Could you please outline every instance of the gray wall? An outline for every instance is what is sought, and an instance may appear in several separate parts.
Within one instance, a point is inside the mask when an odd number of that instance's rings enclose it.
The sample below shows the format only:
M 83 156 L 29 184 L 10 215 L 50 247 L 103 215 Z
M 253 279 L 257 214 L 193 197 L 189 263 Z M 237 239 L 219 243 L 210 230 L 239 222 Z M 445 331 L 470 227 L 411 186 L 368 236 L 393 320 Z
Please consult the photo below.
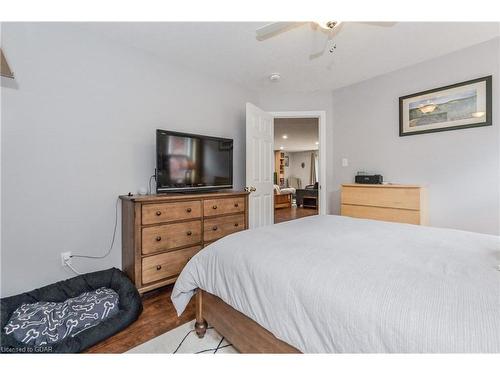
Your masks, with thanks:
M 167 65 L 138 50 L 92 38 L 71 24 L 3 24 L 2 28 L 2 46 L 8 54 L 9 62 L 16 75 L 16 88 L 2 88 L 1 106 L 2 110 L 2 204 L 1 295 L 5 296 L 35 288 L 74 275 L 60 265 L 60 252 L 67 251 L 99 255 L 109 246 L 117 196 L 146 186 L 154 168 L 155 128 L 161 128 L 235 138 L 234 167 L 235 186 L 240 188 L 244 185 L 245 101 L 256 101 L 256 94 L 226 83 Z M 103 260 L 75 260 L 74 265 L 84 272 L 121 265 L 121 235 L 118 227 L 117 241 L 111 255 Z
M 69 251 L 98 255 L 104 252 L 111 238 L 115 199 L 119 195 L 145 187 L 154 167 L 154 129 L 161 128 L 235 138 L 235 187 L 244 185 L 244 103 L 250 101 L 270 111 L 325 110 L 327 118 L 327 176 L 329 212 L 338 212 L 339 184 L 352 181 L 355 172 L 360 169 L 383 173 L 386 179 L 394 182 L 423 184 L 430 189 L 430 224 L 491 233 L 499 233 L 499 141 L 498 114 L 499 39 L 342 89 L 332 92 L 299 93 L 280 93 L 270 90 L 257 94 L 233 85 L 166 65 L 141 51 L 96 39 L 71 24 L 2 24 L 2 43 L 17 78 L 13 88 L 2 88 L 1 108 L 2 203 L 1 296 L 7 296 L 74 275 L 60 265 L 59 252 Z M 489 127 L 398 138 L 398 96 L 494 73 L 494 127 Z M 120 227 L 118 227 L 117 242 L 111 256 L 101 261 L 76 260 L 74 265 L 84 272 L 121 265 Z M 349 157 L 350 167 L 341 167 L 341 157 Z
M 317 151 L 309 150 L 311 151 L 292 152 L 288 153 L 289 157 L 289 167 L 287 172 L 289 176 L 297 177 L 301 179 L 302 185 L 303 188 L 310 183 L 311 159 L 311 155 L 314 151 L 317 155 Z M 300 165 L 304 162 L 305 166 L 303 169 Z
M 500 150 L 499 113 L 500 39 L 496 39 L 429 61 L 334 91 L 333 96 L 333 157 L 328 168 L 334 170 L 333 184 L 335 188 L 333 195 L 334 213 L 339 211 L 339 187 L 341 183 L 352 182 L 357 170 L 383 174 L 385 181 L 397 183 L 418 184 L 426 186 L 429 192 L 429 205 L 430 225 L 496 234 L 500 234 L 499 205 Z M 400 96 L 480 77 L 493 74 L 493 126 L 404 137 L 398 137 L 398 100 Z M 344 156 L 349 159 L 349 167 L 341 167 L 341 160 Z

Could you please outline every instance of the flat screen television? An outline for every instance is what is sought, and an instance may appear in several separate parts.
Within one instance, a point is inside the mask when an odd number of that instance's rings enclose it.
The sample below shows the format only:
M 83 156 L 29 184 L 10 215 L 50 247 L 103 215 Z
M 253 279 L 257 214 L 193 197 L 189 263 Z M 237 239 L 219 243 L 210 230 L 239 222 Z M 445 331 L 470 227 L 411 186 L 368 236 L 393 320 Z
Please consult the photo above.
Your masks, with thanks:
M 224 189 L 233 187 L 233 140 L 229 139 L 175 132 L 157 129 L 156 134 L 156 147 L 157 153 L 156 164 L 157 193 Z

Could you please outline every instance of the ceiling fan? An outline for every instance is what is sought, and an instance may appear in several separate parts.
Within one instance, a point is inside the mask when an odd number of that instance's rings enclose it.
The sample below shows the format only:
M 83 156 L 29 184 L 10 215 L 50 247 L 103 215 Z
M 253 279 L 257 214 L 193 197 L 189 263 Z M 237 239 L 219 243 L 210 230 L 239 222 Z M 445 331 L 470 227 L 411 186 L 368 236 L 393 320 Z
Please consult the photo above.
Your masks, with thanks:
M 340 21 L 313 21 L 311 22 L 276 22 L 265 25 L 256 30 L 256 36 L 257 40 L 262 41 L 273 37 L 277 35 L 303 25 L 308 24 L 315 30 L 320 31 L 327 35 L 323 48 L 309 55 L 309 59 L 314 59 L 322 56 L 325 52 L 329 44 L 337 33 L 340 32 L 344 23 Z M 397 22 L 355 22 L 359 23 L 367 24 L 377 26 L 388 27 L 392 26 Z M 332 54 L 336 47 L 336 46 L 332 45 L 329 50 Z

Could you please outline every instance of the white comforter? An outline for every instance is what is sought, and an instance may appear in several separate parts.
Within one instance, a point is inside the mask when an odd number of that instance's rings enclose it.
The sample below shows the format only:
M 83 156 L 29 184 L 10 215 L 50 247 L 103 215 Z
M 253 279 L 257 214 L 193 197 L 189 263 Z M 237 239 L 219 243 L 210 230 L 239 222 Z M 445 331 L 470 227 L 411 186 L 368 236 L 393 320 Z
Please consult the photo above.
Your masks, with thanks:
M 356 219 L 331 215 L 311 217 L 238 233 L 222 239 L 202 250 L 187 264 L 177 281 L 172 294 L 172 300 L 179 315 L 183 312 L 195 289 L 199 287 L 217 296 L 267 329 L 277 337 L 304 352 L 500 352 L 500 273 L 497 269 L 500 259 L 500 237 L 454 230 Z

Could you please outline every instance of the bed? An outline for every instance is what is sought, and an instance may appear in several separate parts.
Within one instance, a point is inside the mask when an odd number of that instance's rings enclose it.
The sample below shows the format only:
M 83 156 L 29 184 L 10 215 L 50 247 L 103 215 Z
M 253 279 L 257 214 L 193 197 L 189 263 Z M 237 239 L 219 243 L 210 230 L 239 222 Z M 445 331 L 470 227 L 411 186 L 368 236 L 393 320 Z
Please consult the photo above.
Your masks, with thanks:
M 208 246 L 191 259 L 178 278 L 172 293 L 172 300 L 179 316 L 196 293 L 197 307 L 196 329 L 199 336 L 203 335 L 207 321 L 242 352 L 367 353 L 438 353 L 500 352 L 500 273 L 497 267 L 500 262 L 500 237 L 455 230 L 326 215 L 314 216 L 230 235 Z

